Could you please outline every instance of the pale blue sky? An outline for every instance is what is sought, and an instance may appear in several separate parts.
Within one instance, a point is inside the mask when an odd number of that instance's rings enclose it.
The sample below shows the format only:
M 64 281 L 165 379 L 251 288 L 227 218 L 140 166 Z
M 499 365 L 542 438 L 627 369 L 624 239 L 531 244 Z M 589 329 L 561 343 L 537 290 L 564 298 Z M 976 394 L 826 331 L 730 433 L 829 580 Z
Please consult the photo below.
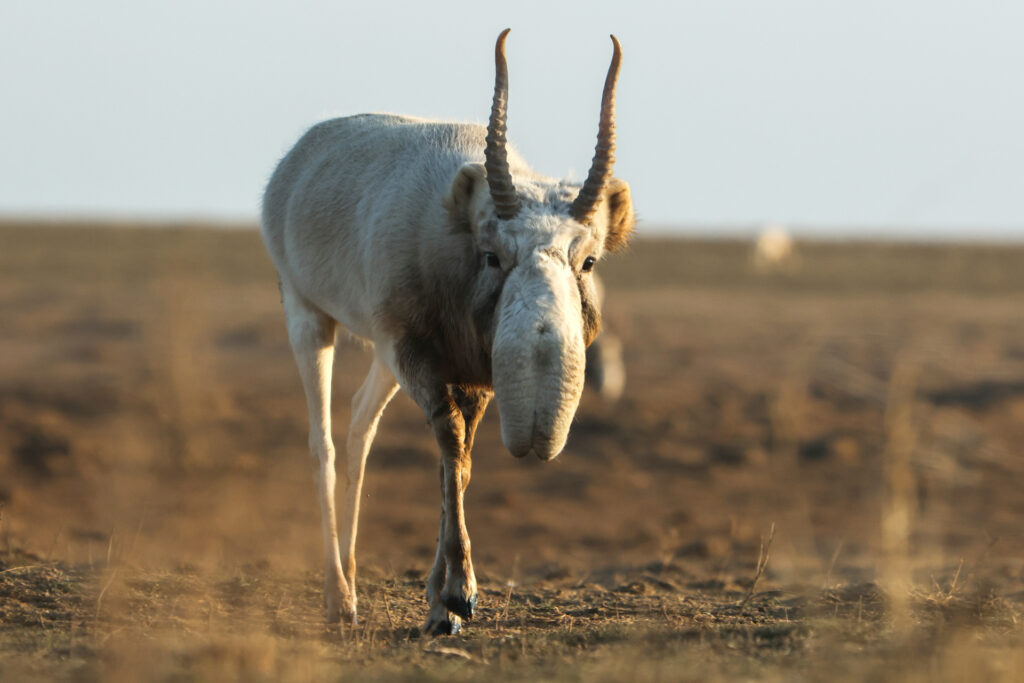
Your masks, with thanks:
M 492 44 L 499 30 L 510 25 L 510 137 L 538 170 L 554 175 L 584 175 L 593 151 L 601 86 L 611 50 L 608 33 L 615 32 L 625 48 L 619 95 L 619 176 L 631 182 L 639 215 L 650 228 L 679 224 L 720 232 L 775 221 L 818 232 L 1024 237 L 1024 3 L 1017 0 L 709 0 L 705 2 L 514 2 L 440 2 L 212 1 L 15 0 L 0 7 L 0 214 L 256 218 L 262 186 L 276 161 L 307 126 L 327 116 L 387 110 L 430 117 L 485 121 L 493 82 Z

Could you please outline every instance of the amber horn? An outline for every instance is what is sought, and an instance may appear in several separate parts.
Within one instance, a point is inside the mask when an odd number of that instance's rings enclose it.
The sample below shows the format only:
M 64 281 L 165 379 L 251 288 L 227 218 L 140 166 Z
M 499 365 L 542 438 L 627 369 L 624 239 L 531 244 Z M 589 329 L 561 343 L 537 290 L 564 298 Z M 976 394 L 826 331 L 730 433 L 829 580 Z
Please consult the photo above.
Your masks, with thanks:
M 505 41 L 510 29 L 505 29 L 498 37 L 495 49 L 495 64 L 496 70 L 493 100 L 486 138 L 485 159 L 486 177 L 497 215 L 501 219 L 512 219 L 518 212 L 520 205 L 512 180 L 508 165 L 506 131 L 508 88 L 508 72 L 505 51 Z
M 586 224 L 592 220 L 603 192 L 612 175 L 612 171 L 615 159 L 615 90 L 621 63 L 621 46 L 616 37 L 611 35 L 614 48 L 613 56 L 606 78 L 602 99 L 601 112 L 597 142 L 591 168 L 581 190 L 571 207 L 570 214 L 578 222 Z

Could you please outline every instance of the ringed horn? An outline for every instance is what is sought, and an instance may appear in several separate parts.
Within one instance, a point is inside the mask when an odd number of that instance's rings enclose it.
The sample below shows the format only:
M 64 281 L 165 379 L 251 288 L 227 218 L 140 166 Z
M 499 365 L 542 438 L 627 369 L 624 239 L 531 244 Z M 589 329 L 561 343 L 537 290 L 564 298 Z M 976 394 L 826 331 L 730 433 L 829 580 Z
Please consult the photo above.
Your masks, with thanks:
M 520 203 L 515 191 L 508 165 L 506 144 L 508 88 L 508 73 L 504 42 L 511 29 L 506 29 L 499 35 L 495 49 L 496 73 L 494 94 L 486 139 L 485 164 L 488 184 L 498 217 L 505 220 L 513 218 L 519 211 Z M 580 223 L 587 224 L 592 220 L 599 200 L 612 174 L 615 146 L 615 90 L 621 63 L 621 46 L 616 37 L 611 34 L 614 50 L 604 87 L 597 143 L 591 167 L 586 180 L 570 209 L 570 215 Z
M 505 51 L 505 41 L 510 29 L 506 28 L 498 37 L 495 49 L 495 63 L 496 69 L 494 93 L 486 140 L 485 157 L 485 166 L 487 180 L 498 217 L 505 220 L 513 218 L 518 212 L 520 203 L 515 191 L 508 165 L 506 144 L 508 85 L 508 72 Z

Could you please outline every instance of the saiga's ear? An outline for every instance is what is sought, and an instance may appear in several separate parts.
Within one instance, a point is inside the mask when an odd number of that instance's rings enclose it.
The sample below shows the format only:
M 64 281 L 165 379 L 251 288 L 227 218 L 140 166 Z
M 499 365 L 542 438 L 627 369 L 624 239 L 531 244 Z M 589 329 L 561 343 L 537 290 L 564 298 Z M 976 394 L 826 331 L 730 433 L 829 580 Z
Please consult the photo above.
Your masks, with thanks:
M 605 192 L 605 202 L 608 213 L 608 226 L 605 241 L 605 249 L 609 252 L 613 252 L 625 246 L 632 236 L 635 224 L 635 219 L 629 184 L 619 178 L 612 178 Z
M 454 178 L 450 187 L 443 199 L 443 205 L 449 214 L 454 232 L 472 232 L 472 210 L 476 193 L 481 190 L 486 188 L 486 172 L 483 163 L 470 162 L 461 166 Z

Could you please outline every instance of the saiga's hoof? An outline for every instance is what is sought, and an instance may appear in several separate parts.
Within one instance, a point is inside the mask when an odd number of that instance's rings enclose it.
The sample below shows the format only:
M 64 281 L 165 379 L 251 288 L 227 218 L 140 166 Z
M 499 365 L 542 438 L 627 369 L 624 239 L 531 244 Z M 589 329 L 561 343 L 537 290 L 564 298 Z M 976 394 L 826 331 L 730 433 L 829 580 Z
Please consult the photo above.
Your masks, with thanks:
M 423 628 L 424 633 L 432 636 L 455 635 L 460 631 L 462 626 L 461 621 L 456 615 L 451 617 L 436 621 L 429 621 Z
M 445 599 L 445 606 L 451 612 L 467 620 L 471 620 L 474 615 L 478 599 L 475 593 L 468 600 L 459 596 L 453 596 Z

